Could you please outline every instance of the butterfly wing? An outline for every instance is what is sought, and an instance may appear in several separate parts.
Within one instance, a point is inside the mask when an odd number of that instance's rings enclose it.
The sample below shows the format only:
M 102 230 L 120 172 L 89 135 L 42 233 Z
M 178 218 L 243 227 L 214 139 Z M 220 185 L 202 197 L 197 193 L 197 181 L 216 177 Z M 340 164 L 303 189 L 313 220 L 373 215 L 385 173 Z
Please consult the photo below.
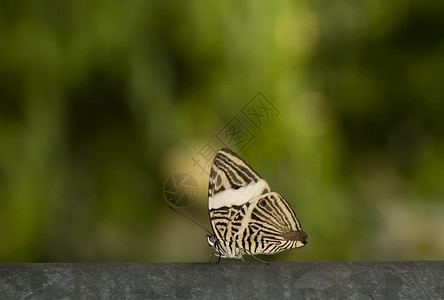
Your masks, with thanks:
M 215 237 L 220 241 L 225 241 L 227 238 L 227 228 L 233 217 L 242 207 L 252 199 L 262 194 L 269 193 L 270 189 L 268 185 L 245 161 L 232 151 L 224 148 L 217 153 L 213 161 L 211 169 L 209 185 L 209 211 L 210 221 Z
M 307 235 L 302 230 L 300 223 L 290 205 L 283 197 L 276 193 L 272 192 L 254 198 L 246 205 L 244 205 L 232 219 L 227 228 L 227 236 L 232 237 L 231 243 L 234 243 L 248 254 L 274 254 L 288 249 L 302 247 L 307 243 Z

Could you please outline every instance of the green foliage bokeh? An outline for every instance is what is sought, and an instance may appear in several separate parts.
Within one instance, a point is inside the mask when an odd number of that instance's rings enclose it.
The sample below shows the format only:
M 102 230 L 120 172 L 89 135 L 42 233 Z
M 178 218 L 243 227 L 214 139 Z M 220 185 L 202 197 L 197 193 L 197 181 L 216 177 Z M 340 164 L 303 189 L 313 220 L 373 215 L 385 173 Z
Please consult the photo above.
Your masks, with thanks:
M 165 179 L 177 172 L 191 173 L 199 182 L 199 196 L 190 210 L 203 224 L 208 225 L 206 197 L 207 176 L 194 168 L 191 158 L 235 116 L 253 131 L 254 138 L 240 153 L 269 183 L 291 203 L 310 239 L 306 247 L 266 258 L 272 260 L 346 260 L 442 259 L 444 250 L 444 187 L 442 180 L 444 165 L 444 86 L 441 79 L 444 66 L 444 4 L 438 1 L 366 1 L 350 2 L 266 1 L 261 3 L 229 1 L 213 3 L 198 1 L 81 1 L 1 2 L 0 10 L 0 262 L 103 261 L 206 261 L 210 252 L 201 229 L 168 209 L 163 193 Z M 259 130 L 242 117 L 242 108 L 260 90 L 279 111 L 278 116 L 268 119 Z

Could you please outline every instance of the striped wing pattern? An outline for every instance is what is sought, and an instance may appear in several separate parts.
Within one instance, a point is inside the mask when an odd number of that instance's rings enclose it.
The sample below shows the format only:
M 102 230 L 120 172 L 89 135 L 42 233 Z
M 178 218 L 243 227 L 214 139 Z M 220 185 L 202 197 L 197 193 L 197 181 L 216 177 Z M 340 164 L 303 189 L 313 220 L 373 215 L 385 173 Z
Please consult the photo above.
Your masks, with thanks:
M 302 230 L 294 212 L 287 201 L 277 193 L 271 192 L 267 183 L 242 159 L 229 149 L 221 149 L 214 159 L 211 170 L 209 186 L 209 210 L 210 220 L 214 235 L 207 237 L 210 246 L 214 247 L 220 257 L 241 258 L 245 254 L 274 254 L 284 250 L 305 246 L 307 237 Z

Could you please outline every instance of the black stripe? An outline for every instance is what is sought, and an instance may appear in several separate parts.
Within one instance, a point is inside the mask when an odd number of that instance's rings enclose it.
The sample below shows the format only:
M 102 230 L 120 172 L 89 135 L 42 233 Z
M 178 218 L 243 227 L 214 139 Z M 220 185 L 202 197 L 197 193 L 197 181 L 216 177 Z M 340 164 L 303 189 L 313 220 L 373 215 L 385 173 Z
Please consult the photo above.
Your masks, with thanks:
M 291 216 L 292 216 L 294 221 L 296 225 L 296 229 L 301 230 L 302 230 L 301 226 L 298 219 L 297 219 L 296 215 L 290 205 L 287 201 L 284 200 L 286 199 L 282 199 L 282 201 L 287 208 L 290 212 Z
M 281 219 L 284 224 L 280 224 L 278 219 L 275 217 L 274 217 L 278 224 L 282 226 L 285 229 L 291 229 L 291 224 L 286 216 L 285 212 L 279 204 L 278 200 L 274 195 L 270 195 L 270 199 L 271 197 L 273 199 L 271 205 L 274 209 L 275 212 L 278 212 L 277 215 L 283 218 Z
M 233 152 L 224 151 L 235 157 L 237 161 L 235 161 L 228 156 L 228 155 L 224 153 L 220 153 L 225 159 L 226 162 L 234 169 L 238 168 L 238 173 L 242 172 L 251 181 L 257 182 L 261 177 L 254 170 L 251 166 L 236 154 Z M 240 161 L 241 163 L 237 162 Z
M 210 221 L 215 220 L 221 219 L 229 221 L 230 219 L 229 217 L 223 216 L 212 216 L 211 218 L 210 216 Z
M 279 228 L 280 227 L 275 225 L 279 225 L 279 224 L 275 222 L 275 220 L 273 216 L 269 214 L 269 212 L 257 206 L 257 207 L 254 208 L 251 215 L 255 214 L 256 215 L 255 218 L 256 222 L 261 223 L 264 227 L 264 224 L 268 226 L 267 227 L 271 226 Z M 273 222 L 268 222 L 263 220 L 268 220 Z
M 217 161 L 219 163 L 215 164 L 221 169 L 225 170 L 225 174 L 229 173 L 229 174 L 235 181 L 239 182 L 239 176 L 244 182 L 240 182 L 241 186 L 248 185 L 251 181 L 256 182 L 260 179 L 260 176 L 256 175 L 252 168 L 244 161 L 239 157 L 236 158 L 249 167 L 247 168 L 238 163 L 234 161 L 226 155 L 221 155 Z

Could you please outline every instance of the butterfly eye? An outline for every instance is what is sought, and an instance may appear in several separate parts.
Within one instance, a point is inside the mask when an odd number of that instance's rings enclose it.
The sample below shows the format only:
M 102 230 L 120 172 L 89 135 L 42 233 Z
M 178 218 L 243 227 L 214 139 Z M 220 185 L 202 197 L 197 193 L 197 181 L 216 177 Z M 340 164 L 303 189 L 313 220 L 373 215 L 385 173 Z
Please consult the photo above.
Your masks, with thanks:
M 265 207 L 267 205 L 267 201 L 265 199 L 261 199 L 259 202 L 259 204 L 261 207 Z

